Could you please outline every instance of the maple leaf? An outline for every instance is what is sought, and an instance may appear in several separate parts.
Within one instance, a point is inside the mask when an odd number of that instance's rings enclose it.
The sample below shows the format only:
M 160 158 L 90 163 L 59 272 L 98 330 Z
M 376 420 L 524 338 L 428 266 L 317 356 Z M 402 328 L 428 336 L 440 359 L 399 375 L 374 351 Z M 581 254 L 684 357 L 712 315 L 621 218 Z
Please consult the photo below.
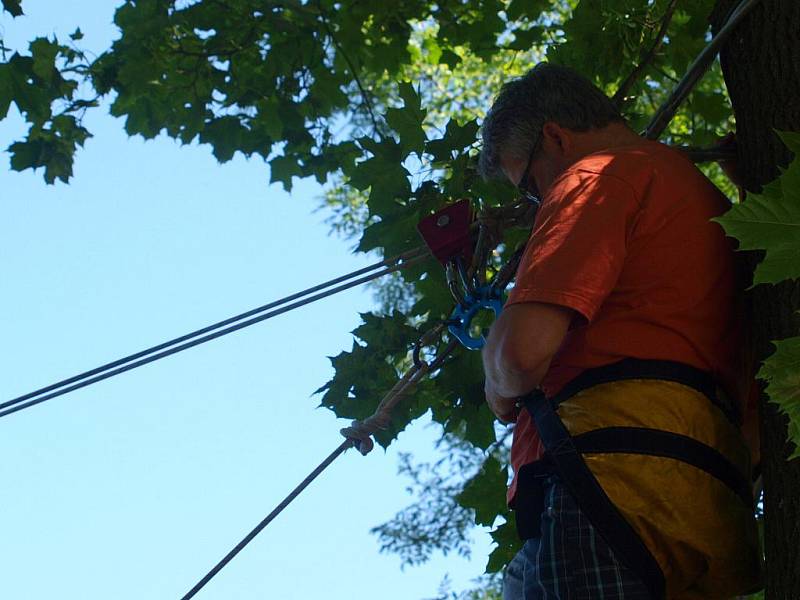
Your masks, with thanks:
M 788 429 L 790 441 L 795 445 L 795 449 L 790 458 L 800 458 L 800 336 L 772 342 L 777 349 L 763 364 L 757 376 L 768 382 L 766 392 L 770 398 L 789 419 Z
M 795 158 L 776 180 L 765 187 L 760 194 L 748 194 L 745 201 L 732 207 L 726 214 L 714 220 L 723 226 L 727 234 L 739 240 L 739 250 L 765 250 L 764 260 L 756 268 L 753 285 L 764 283 L 777 283 L 784 280 L 800 278 L 800 233 L 800 147 L 800 133 L 778 133 L 786 146 L 796 154 Z

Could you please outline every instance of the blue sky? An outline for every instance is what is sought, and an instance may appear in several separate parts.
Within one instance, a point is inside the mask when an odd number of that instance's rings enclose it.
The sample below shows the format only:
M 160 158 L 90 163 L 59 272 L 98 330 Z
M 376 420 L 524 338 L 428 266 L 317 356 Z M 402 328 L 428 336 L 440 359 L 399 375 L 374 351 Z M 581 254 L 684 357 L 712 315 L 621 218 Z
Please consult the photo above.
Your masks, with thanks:
M 374 302 L 363 288 L 343 294 L 0 420 L 0 565 L 0 597 L 11 599 L 178 599 L 340 441 L 338 421 L 310 394 L 332 375 L 327 357 L 351 346 L 350 332 Z M 290 195 L 269 184 L 268 166 L 239 157 L 219 166 L 206 147 L 181 147 L 169 139 L 128 139 L 104 106 L 90 114 L 85 123 L 95 136 L 78 155 L 72 184 L 45 186 L 40 173 L 16 173 L 0 169 L 0 339 L 0 401 L 368 264 L 369 258 L 350 254 L 348 242 L 330 237 L 316 199 L 322 190 L 312 182 L 298 182 Z M 430 598 L 447 572 L 458 589 L 482 571 L 489 545 L 487 534 L 477 531 L 474 561 L 448 556 L 402 572 L 397 556 L 380 554 L 369 528 L 386 520 L 411 500 L 396 473 L 398 450 L 430 458 L 437 430 L 418 422 L 386 453 L 378 449 L 366 458 L 347 452 L 196 597 L 200 599 L 345 599 L 378 596 L 385 600 Z M 100 52 L 115 35 L 111 21 L 115 2 L 67 2 L 23 2 L 28 17 L 0 19 L 5 45 L 22 49 L 34 35 L 67 34 L 80 24 L 87 47 Z M 22 125 L 14 110 L 0 125 L 0 142 L 5 147 L 19 135 Z

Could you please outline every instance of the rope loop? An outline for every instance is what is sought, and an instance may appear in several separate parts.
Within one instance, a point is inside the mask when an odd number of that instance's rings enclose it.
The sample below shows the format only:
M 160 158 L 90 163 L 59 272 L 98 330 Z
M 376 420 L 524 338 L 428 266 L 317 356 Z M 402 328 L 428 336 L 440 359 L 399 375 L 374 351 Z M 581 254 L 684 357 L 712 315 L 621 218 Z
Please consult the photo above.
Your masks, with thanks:
M 374 447 L 374 442 L 371 437 L 378 431 L 387 429 L 391 421 L 391 413 L 395 407 L 407 394 L 430 370 L 427 362 L 422 361 L 420 366 L 415 365 L 404 374 L 380 402 L 373 415 L 363 420 L 354 420 L 349 427 L 341 429 L 340 433 L 346 438 L 352 441 L 354 447 L 363 455 L 367 455 Z
M 412 355 L 413 359 L 413 366 L 402 376 L 382 399 L 373 414 L 365 419 L 352 421 L 350 426 L 340 429 L 341 435 L 348 439 L 357 450 L 363 455 L 367 455 L 374 447 L 374 441 L 371 437 L 378 431 L 386 430 L 390 425 L 392 411 L 425 376 L 439 369 L 444 362 L 455 350 L 458 345 L 457 340 L 451 340 L 443 349 L 438 349 L 442 342 L 442 337 L 450 323 L 442 320 L 424 333 L 415 344 Z M 436 353 L 429 362 L 421 357 L 422 348 L 433 346 L 437 348 Z

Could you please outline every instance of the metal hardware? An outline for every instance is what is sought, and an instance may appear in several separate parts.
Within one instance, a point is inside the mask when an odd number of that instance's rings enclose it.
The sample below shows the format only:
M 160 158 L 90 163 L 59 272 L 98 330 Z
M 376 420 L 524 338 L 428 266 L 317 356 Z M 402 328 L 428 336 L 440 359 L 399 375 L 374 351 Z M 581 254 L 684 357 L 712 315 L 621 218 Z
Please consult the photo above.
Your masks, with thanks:
M 468 349 L 475 350 L 482 348 L 486 343 L 485 336 L 473 337 L 470 332 L 472 321 L 478 312 L 488 309 L 494 311 L 495 319 L 500 315 L 504 303 L 500 292 L 491 285 L 486 285 L 475 290 L 475 295 L 469 295 L 465 298 L 465 302 L 457 304 L 449 320 L 451 323 L 448 328 L 449 332 L 457 338 L 460 343 Z

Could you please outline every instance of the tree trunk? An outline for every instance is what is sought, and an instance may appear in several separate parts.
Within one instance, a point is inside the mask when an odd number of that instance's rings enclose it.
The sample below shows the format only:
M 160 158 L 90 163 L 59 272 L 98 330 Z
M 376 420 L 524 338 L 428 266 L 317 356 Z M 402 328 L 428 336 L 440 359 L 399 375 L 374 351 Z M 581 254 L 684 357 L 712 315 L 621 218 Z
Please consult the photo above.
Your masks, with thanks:
M 773 130 L 800 132 L 800 0 L 763 0 L 740 25 L 724 47 L 720 59 L 735 116 L 738 147 L 738 163 L 745 189 L 755 191 L 779 175 L 778 167 L 788 164 L 791 156 Z M 766 600 L 796 600 L 800 598 L 800 460 L 786 461 L 791 449 L 787 443 L 786 419 L 761 395 L 761 449 L 765 494 Z M 771 353 L 769 341 L 799 335 L 800 325 L 796 312 L 800 304 L 800 282 L 787 282 L 776 286 L 760 285 L 751 292 L 755 351 L 760 361 Z M 717 29 L 738 0 L 719 0 L 710 19 Z

